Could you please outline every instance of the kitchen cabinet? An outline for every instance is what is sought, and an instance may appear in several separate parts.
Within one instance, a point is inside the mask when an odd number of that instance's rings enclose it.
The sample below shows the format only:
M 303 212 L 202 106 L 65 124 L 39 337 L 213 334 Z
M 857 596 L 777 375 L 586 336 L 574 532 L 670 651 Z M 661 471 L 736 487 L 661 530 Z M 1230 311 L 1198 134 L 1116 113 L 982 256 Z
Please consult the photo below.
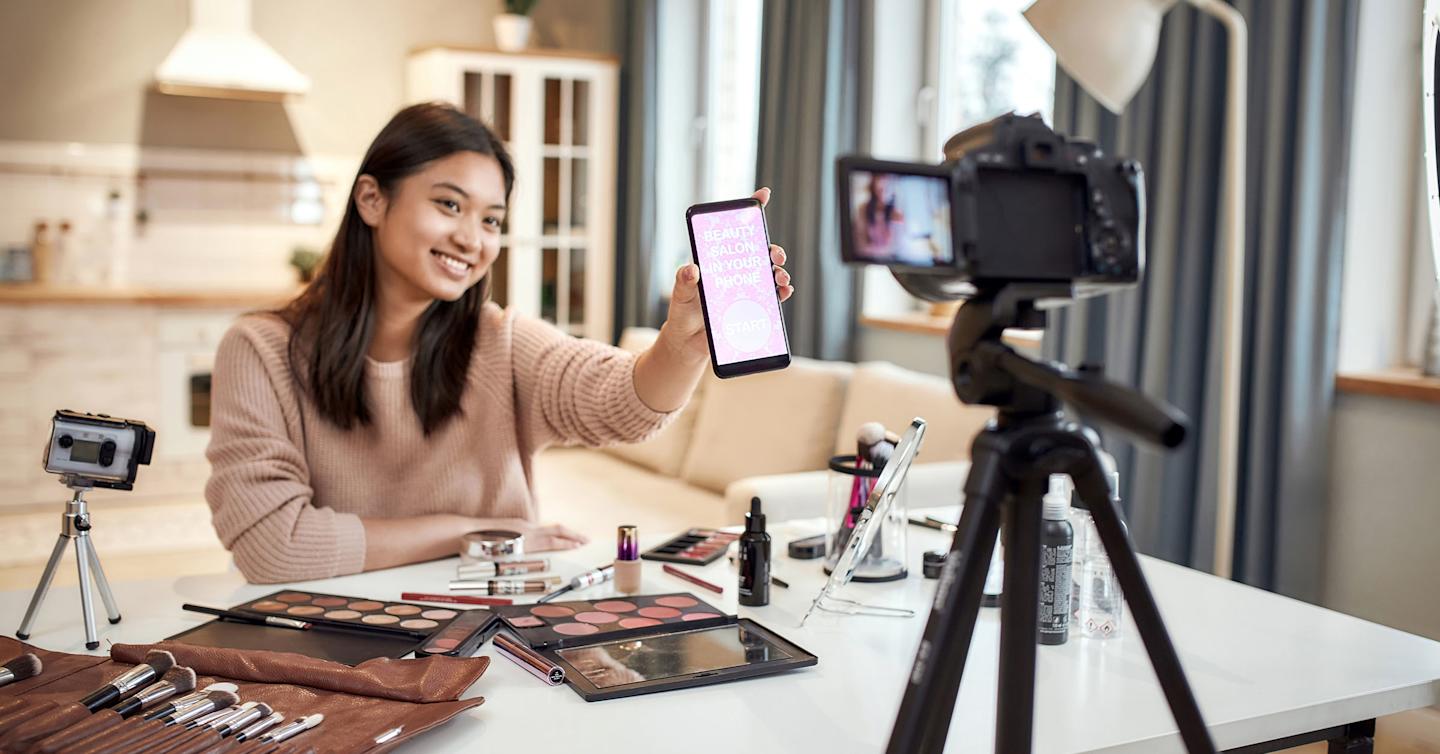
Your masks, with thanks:
M 614 59 L 594 56 L 509 53 L 448 47 L 419 50 L 409 57 L 406 94 L 411 102 L 436 101 L 449 102 L 491 126 L 511 153 L 517 173 L 499 258 L 492 271 L 492 294 L 497 303 L 549 321 L 573 335 L 610 341 L 614 319 L 614 267 L 618 89 L 618 65 Z

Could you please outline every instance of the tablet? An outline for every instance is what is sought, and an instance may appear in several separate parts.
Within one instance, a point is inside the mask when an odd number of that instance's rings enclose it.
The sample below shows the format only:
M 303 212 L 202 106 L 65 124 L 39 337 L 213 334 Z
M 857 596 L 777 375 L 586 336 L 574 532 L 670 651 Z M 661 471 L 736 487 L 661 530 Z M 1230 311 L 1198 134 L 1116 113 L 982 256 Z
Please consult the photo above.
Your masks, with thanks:
M 624 639 L 542 653 L 565 669 L 567 682 L 586 701 L 597 701 L 713 684 L 776 673 L 817 664 L 817 657 L 750 619 L 741 619 L 727 625 Z

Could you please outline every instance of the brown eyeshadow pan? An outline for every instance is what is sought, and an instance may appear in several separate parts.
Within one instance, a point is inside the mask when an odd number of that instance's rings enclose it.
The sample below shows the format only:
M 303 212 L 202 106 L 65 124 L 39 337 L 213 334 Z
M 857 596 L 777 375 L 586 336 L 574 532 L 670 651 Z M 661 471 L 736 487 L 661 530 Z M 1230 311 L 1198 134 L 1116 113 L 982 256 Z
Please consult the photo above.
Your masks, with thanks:
M 399 618 L 391 615 L 383 614 L 371 614 L 361 617 L 362 622 L 371 625 L 392 625 L 400 622 Z
M 347 604 L 349 600 L 341 597 L 327 596 L 313 598 L 312 604 L 322 607 L 329 608 L 339 607 Z
M 410 616 L 418 614 L 422 611 L 421 608 L 413 605 L 400 604 L 387 606 L 384 610 L 388 614 L 396 616 Z
M 454 618 L 458 615 L 458 611 L 447 609 L 429 609 L 421 613 L 422 618 L 438 621 L 450 620 Z
M 358 600 L 349 603 L 348 607 L 353 610 L 364 612 L 368 612 L 378 610 L 384 607 L 384 603 L 371 600 Z
M 290 608 L 286 611 L 290 614 L 304 616 L 311 616 L 320 614 L 325 612 L 324 608 L 313 605 L 297 605 Z
M 420 618 L 415 618 L 403 621 L 399 624 L 403 628 L 415 630 L 427 630 L 435 628 L 439 625 L 437 621 Z
M 334 610 L 324 614 L 325 618 L 337 620 L 353 620 L 361 617 L 361 613 L 353 610 L 343 609 L 341 610 Z
M 296 603 L 307 602 L 311 600 L 311 595 L 305 593 L 295 592 L 286 592 L 275 596 L 275 600 L 288 603 Z
M 251 609 L 269 612 L 282 611 L 286 610 L 289 606 L 285 603 L 274 600 L 267 599 L 251 604 Z

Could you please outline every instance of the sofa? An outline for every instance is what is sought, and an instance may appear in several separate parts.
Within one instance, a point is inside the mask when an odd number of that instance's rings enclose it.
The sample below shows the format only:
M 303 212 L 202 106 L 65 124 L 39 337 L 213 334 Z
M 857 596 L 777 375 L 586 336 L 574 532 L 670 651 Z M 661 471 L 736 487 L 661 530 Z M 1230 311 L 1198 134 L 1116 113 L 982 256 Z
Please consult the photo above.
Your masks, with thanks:
M 619 524 L 634 524 L 656 536 L 698 526 L 740 525 L 754 495 L 760 497 L 769 521 L 819 517 L 825 514 L 830 456 L 855 453 L 855 433 L 861 424 L 874 420 L 899 433 L 917 416 L 927 420 L 925 440 L 907 479 L 909 507 L 935 506 L 958 503 L 972 438 L 993 417 L 992 409 L 966 406 L 958 402 L 947 380 L 877 361 L 855 364 L 795 358 L 786 370 L 721 381 L 708 373 L 679 417 L 653 438 L 639 444 L 602 448 L 552 447 L 538 455 L 534 469 L 541 519 L 563 522 L 583 532 L 604 532 Z M 624 331 L 619 347 L 639 353 L 658 336 L 654 329 L 634 328 Z

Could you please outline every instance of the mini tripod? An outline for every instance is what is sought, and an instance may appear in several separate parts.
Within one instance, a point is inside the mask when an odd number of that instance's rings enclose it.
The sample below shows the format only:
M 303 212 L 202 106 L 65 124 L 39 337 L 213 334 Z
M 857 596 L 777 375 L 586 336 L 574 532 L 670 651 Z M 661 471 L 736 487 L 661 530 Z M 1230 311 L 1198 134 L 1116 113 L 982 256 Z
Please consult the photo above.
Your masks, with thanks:
M 1156 445 L 1174 448 L 1185 439 L 1185 419 L 1177 411 L 1083 369 L 1080 373 L 1025 358 L 1000 342 L 1005 327 L 1043 328 L 1044 316 L 1035 302 L 1072 296 L 1068 285 L 1011 284 L 972 298 L 962 306 L 950 330 L 949 349 L 954 387 L 963 403 L 997 406 L 999 415 L 974 441 L 964 507 L 889 743 L 889 754 L 937 754 L 943 750 L 981 601 L 985 577 L 1002 519 L 1006 560 L 1004 589 L 1001 599 L 1000 669 L 994 751 L 1015 754 L 1031 752 L 1035 678 L 1042 496 L 1050 473 L 1071 475 L 1082 503 L 1089 508 L 1188 752 L 1216 751 L 1121 520 L 1121 512 L 1111 499 L 1098 454 L 1096 433 L 1061 416 L 1061 398 L 1080 411 Z
M 91 525 L 84 493 L 95 486 L 94 480 L 66 473 L 59 480 L 74 492 L 62 518 L 61 531 L 16 636 L 22 640 L 27 640 L 35 617 L 49 590 L 56 570 L 66 548 L 67 541 L 73 541 L 76 554 L 82 610 L 86 635 L 86 649 L 96 650 L 99 646 L 94 620 L 90 583 L 93 567 L 93 578 L 98 587 L 111 625 L 120 622 L 121 617 L 97 553 L 89 535 Z

